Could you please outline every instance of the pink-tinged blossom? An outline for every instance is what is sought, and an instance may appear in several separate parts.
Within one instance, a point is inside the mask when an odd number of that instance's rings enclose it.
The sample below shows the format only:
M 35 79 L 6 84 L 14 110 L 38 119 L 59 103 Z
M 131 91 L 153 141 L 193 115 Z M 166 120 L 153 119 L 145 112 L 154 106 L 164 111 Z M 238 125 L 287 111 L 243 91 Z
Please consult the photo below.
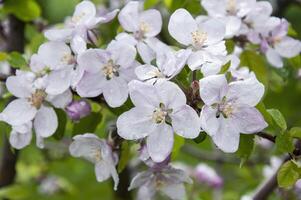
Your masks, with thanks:
M 68 106 L 66 108 L 66 112 L 70 119 L 75 120 L 73 121 L 78 121 L 82 118 L 86 117 L 87 116 L 91 113 L 91 106 L 87 100 L 82 99 L 80 100 L 75 100 L 68 104 Z
M 13 147 L 20 149 L 24 147 L 30 143 L 32 135 L 32 128 L 35 129 L 37 145 L 42 148 L 43 146 L 43 139 L 51 136 L 56 131 L 58 124 L 57 116 L 53 108 L 48 104 L 50 103 L 57 108 L 64 108 L 71 101 L 72 95 L 69 90 L 59 95 L 50 95 L 45 90 L 45 77 L 36 77 L 34 73 L 30 72 L 17 71 L 15 76 L 10 76 L 6 82 L 6 86 L 9 92 L 18 98 L 8 104 L 4 110 L 0 114 L 0 120 L 4 121 L 12 126 L 12 131 L 10 137 L 10 141 Z
M 171 15 L 168 27 L 169 32 L 173 38 L 177 40 L 180 43 L 193 51 L 189 57 L 187 63 L 191 70 L 201 69 L 205 76 L 212 75 L 211 69 L 219 68 L 223 65 L 221 60 L 226 54 L 225 42 L 223 41 L 225 33 L 225 27 L 219 20 L 215 19 L 202 20 L 198 24 L 198 20 L 194 19 L 188 11 L 184 9 L 178 9 Z
M 247 134 L 252 134 L 260 131 L 267 127 L 267 124 L 259 111 L 255 107 L 260 101 L 264 93 L 264 86 L 255 78 L 251 78 L 232 82 L 228 84 L 225 75 L 215 75 L 206 77 L 200 80 L 200 96 L 205 104 L 202 109 L 201 114 L 201 128 L 209 134 L 218 148 L 225 152 L 234 152 L 238 149 L 240 133 Z
M 137 49 L 138 52 L 142 59 L 146 63 L 150 63 L 154 59 L 155 55 L 154 50 L 151 45 L 153 43 L 163 43 L 155 38 L 160 32 L 162 27 L 162 18 L 160 12 L 154 9 L 145 10 L 145 11 L 140 10 L 139 6 L 139 2 L 135 1 L 130 1 L 120 12 L 118 16 L 119 21 L 123 29 L 128 33 L 122 33 L 117 36 L 116 39 L 126 43 L 134 45 Z
M 146 171 L 138 173 L 132 180 L 128 190 L 138 188 L 137 199 L 140 200 L 150 200 L 154 199 L 157 192 L 160 192 L 171 199 L 177 200 L 181 200 L 186 198 L 186 193 L 184 183 L 192 184 L 192 180 L 189 177 L 183 170 L 177 169 L 169 165 L 163 165 L 159 168 L 150 168 Z
M 200 164 L 198 165 L 197 165 L 193 172 L 194 177 L 198 182 L 207 184 L 209 186 L 215 188 L 221 188 L 223 185 L 223 179 L 218 175 L 214 169 L 209 166 L 205 164 Z
M 56 28 L 50 29 L 45 32 L 45 37 L 51 41 L 58 41 L 70 43 L 72 49 L 76 54 L 80 54 L 86 50 L 86 45 L 89 41 L 89 35 L 93 34 L 92 29 L 96 28 L 98 24 L 106 23 L 112 20 L 117 14 L 118 10 L 115 10 L 102 16 L 98 16 L 96 8 L 94 4 L 90 1 L 83 1 L 77 5 L 74 12 L 72 17 L 65 22 L 65 27 L 61 28 Z
M 283 62 L 282 58 L 291 58 L 300 54 L 301 50 L 301 42 L 288 36 L 287 37 L 289 23 L 286 20 L 274 17 L 271 17 L 263 23 L 262 26 L 256 29 L 248 35 L 248 39 L 252 42 L 260 45 L 260 50 L 265 54 L 267 59 L 270 64 L 278 68 L 283 67 Z
M 90 162 L 92 162 L 95 166 L 95 172 L 97 181 L 100 182 L 104 181 L 112 177 L 114 181 L 114 190 L 116 190 L 119 182 L 119 178 L 115 167 L 118 161 L 116 155 L 112 151 L 111 146 L 107 144 L 105 140 L 99 138 L 95 135 L 90 133 L 86 133 L 86 134 L 74 136 L 73 141 L 69 147 L 70 154 L 75 157 L 80 157 L 85 159 Z
M 186 138 L 193 138 L 197 137 L 200 131 L 200 126 L 199 117 L 195 110 L 186 104 L 186 97 L 180 88 L 172 82 L 166 81 L 156 83 L 155 85 L 134 80 L 129 83 L 129 89 L 130 97 L 135 107 L 119 116 L 117 123 L 117 133 L 123 138 L 129 140 L 136 140 L 146 138 L 146 144 L 148 152 L 153 161 L 158 162 L 163 162 L 171 152 L 174 141 L 174 133 Z
M 90 49 L 83 53 L 78 57 L 78 68 L 84 72 L 83 76 L 75 87 L 78 94 L 82 97 L 95 97 L 103 94 L 104 98 L 110 107 L 119 107 L 127 100 L 128 96 L 128 82 L 136 78 L 134 71 L 137 64 L 135 60 L 136 54 L 135 48 L 127 44 L 114 41 L 112 41 L 108 46 L 106 50 L 102 49 Z

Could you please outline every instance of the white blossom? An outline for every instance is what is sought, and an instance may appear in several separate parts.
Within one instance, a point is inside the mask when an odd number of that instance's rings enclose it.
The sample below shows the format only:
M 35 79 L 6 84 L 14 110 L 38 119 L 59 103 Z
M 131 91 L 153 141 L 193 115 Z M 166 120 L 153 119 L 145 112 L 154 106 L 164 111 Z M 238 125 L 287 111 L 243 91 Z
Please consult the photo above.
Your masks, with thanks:
M 81 157 L 91 162 L 95 165 L 95 172 L 97 181 L 101 182 L 106 180 L 112 177 L 114 181 L 114 190 L 117 190 L 117 188 L 119 181 L 118 175 L 115 166 L 117 162 L 117 158 L 112 151 L 112 148 L 107 144 L 105 140 L 98 138 L 95 134 L 87 133 L 82 135 L 78 135 L 73 138 L 75 140 L 71 144 L 69 148 L 70 154 L 75 157 Z
M 139 1 L 131 1 L 119 12 L 118 18 L 120 23 L 123 28 L 127 33 L 122 33 L 117 36 L 116 39 L 127 43 L 136 46 L 138 52 L 141 57 L 145 63 L 150 63 L 153 59 L 155 57 L 155 53 L 151 46 L 152 43 L 163 43 L 154 37 L 160 33 L 162 26 L 162 18 L 160 12 L 154 9 L 151 9 L 143 11 L 139 10 Z
M 174 140 L 174 133 L 186 138 L 194 138 L 198 136 L 200 129 L 199 116 L 190 106 L 186 105 L 186 97 L 179 87 L 174 83 L 167 81 L 159 82 L 154 85 L 134 80 L 129 83 L 129 87 L 130 97 L 135 107 L 119 116 L 117 123 L 117 133 L 123 138 L 129 140 L 134 140 L 141 139 L 146 137 L 146 143 L 148 152 L 151 158 L 156 162 L 162 162 L 171 152 Z
M 136 68 L 135 72 L 138 78 L 143 81 L 147 81 L 153 83 L 157 82 L 159 80 L 169 80 L 176 76 L 182 70 L 186 63 L 187 59 L 189 56 L 191 51 L 189 50 L 180 50 L 176 52 L 172 50 L 168 50 L 161 52 L 157 52 L 156 61 L 156 66 L 155 66 L 151 64 L 147 64 L 139 66 Z
M 202 109 L 201 114 L 201 123 L 202 129 L 208 133 L 212 138 L 214 142 L 219 148 L 225 152 L 234 152 L 238 149 L 240 133 L 247 134 L 257 133 L 267 127 L 267 124 L 259 111 L 254 106 L 259 103 L 264 93 L 264 86 L 254 78 L 244 79 L 246 80 L 235 81 L 228 84 L 225 75 L 214 75 L 212 76 L 206 77 L 200 80 L 200 96 L 205 104 Z
M 115 10 L 102 16 L 98 16 L 96 8 L 94 4 L 90 1 L 83 1 L 77 5 L 74 12 L 72 17 L 65 22 L 65 27 L 61 28 L 55 28 L 45 31 L 45 37 L 52 41 L 58 41 L 70 43 L 73 51 L 77 54 L 79 54 L 85 51 L 87 47 L 86 46 L 87 42 L 92 42 L 89 39 L 89 34 L 94 34 L 91 30 L 95 28 L 98 24 L 110 22 L 117 14 L 118 10 Z
M 225 33 L 225 28 L 223 24 L 218 20 L 214 19 L 202 20 L 198 24 L 198 21 L 194 19 L 188 11 L 184 9 L 178 9 L 171 15 L 168 27 L 169 32 L 173 38 L 183 45 L 193 50 L 193 52 L 188 59 L 188 65 L 191 70 L 201 69 L 205 75 L 211 75 L 216 72 L 211 71 L 222 66 L 222 59 L 226 54 L 225 42 L 223 40 Z
M 16 148 L 22 148 L 30 143 L 32 133 L 31 128 L 32 126 L 35 131 L 37 139 L 37 145 L 42 148 L 43 146 L 43 139 L 51 136 L 56 131 L 58 124 L 57 116 L 53 108 L 48 105 L 48 102 L 58 108 L 64 108 L 71 100 L 71 93 L 69 90 L 59 95 L 54 96 L 48 94 L 45 90 L 45 77 L 38 78 L 31 72 L 17 71 L 16 76 L 10 76 L 6 82 L 6 86 L 9 92 L 18 98 L 8 104 L 4 110 L 0 114 L 0 120 L 4 121 L 12 126 L 12 130 L 10 138 L 11 144 Z
M 184 183 L 192 183 L 192 181 L 186 173 L 182 170 L 174 168 L 170 165 L 166 165 L 158 169 L 154 169 L 150 168 L 149 170 L 142 172 L 138 173 L 133 179 L 130 184 L 129 189 L 130 190 L 137 188 L 139 188 L 137 196 L 137 200 L 149 200 L 154 199 L 155 195 L 158 191 L 162 193 L 171 199 L 176 200 L 181 200 L 186 198 L 186 193 Z
M 95 97 L 101 94 L 103 94 L 104 97 L 109 106 L 114 107 L 119 107 L 127 100 L 128 96 L 128 88 L 127 83 L 136 77 L 134 71 L 137 64 L 135 60 L 136 54 L 135 48 L 127 44 L 114 41 L 112 41 L 108 46 L 106 50 L 100 49 L 90 49 L 83 53 L 78 57 L 78 63 L 79 67 L 84 71 L 84 73 L 81 79 L 75 87 L 78 94 L 82 97 Z

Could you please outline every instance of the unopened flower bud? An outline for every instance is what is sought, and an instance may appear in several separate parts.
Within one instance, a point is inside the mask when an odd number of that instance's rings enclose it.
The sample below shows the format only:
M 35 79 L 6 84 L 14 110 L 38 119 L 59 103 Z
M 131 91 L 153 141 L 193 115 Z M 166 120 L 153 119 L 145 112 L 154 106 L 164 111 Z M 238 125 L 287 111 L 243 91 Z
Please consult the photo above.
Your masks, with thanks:
M 221 188 L 223 184 L 223 180 L 222 179 L 215 171 L 215 170 L 208 166 L 204 164 L 199 164 L 195 169 L 193 174 L 194 174 L 195 179 L 201 183 L 204 183 L 210 186 L 210 187 L 217 188 Z
M 72 101 L 66 108 L 66 111 L 68 115 L 72 120 L 77 121 L 84 117 L 85 117 L 91 113 L 91 107 L 89 103 L 85 100 L 81 99 L 83 100 L 76 101 Z

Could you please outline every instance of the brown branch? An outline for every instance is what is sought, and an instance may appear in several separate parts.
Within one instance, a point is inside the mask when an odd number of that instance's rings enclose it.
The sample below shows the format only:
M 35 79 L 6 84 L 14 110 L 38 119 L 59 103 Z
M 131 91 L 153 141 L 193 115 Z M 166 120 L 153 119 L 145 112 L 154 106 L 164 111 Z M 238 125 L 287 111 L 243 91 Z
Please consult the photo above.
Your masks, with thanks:
M 267 133 L 261 132 L 255 134 L 260 137 L 268 140 L 274 143 L 275 143 L 276 137 L 276 136 L 271 135 Z
M 2 157 L 0 165 L 0 187 L 3 187 L 13 183 L 16 175 L 16 169 L 15 169 L 18 156 L 18 152 L 12 153 L 10 145 L 8 140 L 5 136 L 2 152 Z M 6 49 L 8 52 L 15 51 L 23 52 L 24 48 L 24 23 L 16 18 L 15 16 L 11 15 L 10 14 L 8 18 L 9 22 L 9 32 L 7 36 L 6 42 Z

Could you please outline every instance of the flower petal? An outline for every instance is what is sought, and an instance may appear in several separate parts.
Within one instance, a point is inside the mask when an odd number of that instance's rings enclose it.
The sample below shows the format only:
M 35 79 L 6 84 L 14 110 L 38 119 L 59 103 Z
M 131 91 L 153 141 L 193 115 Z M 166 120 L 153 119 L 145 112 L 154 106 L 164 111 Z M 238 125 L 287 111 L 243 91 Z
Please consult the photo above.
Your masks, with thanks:
M 205 43 L 205 45 L 209 45 L 217 43 L 223 40 L 224 38 L 226 29 L 224 24 L 220 21 L 217 19 L 209 19 L 202 23 L 198 24 L 199 29 L 207 33 L 207 39 Z
M 228 89 L 228 84 L 225 76 L 223 75 L 213 75 L 204 78 L 199 81 L 200 93 L 200 95 L 202 99 L 206 105 L 212 105 L 212 104 L 220 102 L 224 96 L 225 96 Z
M 184 9 L 178 9 L 171 15 L 170 20 L 168 26 L 168 28 L 170 35 L 180 43 L 187 46 L 191 44 L 192 44 L 192 38 L 191 33 L 197 30 L 197 23 L 188 11 Z
M 73 70 L 70 66 L 69 68 L 65 68 L 63 69 L 50 72 L 47 78 L 47 83 L 46 90 L 45 90 L 47 94 L 54 95 L 58 95 L 63 93 L 70 87 L 73 73 Z
M 33 90 L 32 80 L 26 77 L 26 75 L 21 75 L 19 76 L 11 76 L 7 78 L 6 82 L 6 86 L 9 92 L 13 94 L 13 95 L 17 97 L 22 98 L 30 97 Z
M 100 73 L 100 70 L 103 65 L 107 64 L 110 58 L 110 53 L 106 52 L 105 50 L 99 49 L 88 49 L 88 50 L 81 54 L 79 56 L 77 61 L 80 68 L 90 73 Z
M 128 97 L 128 88 L 127 83 L 124 79 L 117 77 L 115 78 L 110 79 L 112 80 L 106 81 L 106 85 L 102 88 L 103 90 L 103 94 L 106 101 L 110 107 L 119 107 L 123 104 L 124 104 Z
M 80 97 L 95 97 L 101 94 L 105 85 L 107 81 L 101 73 L 94 73 L 96 74 L 85 72 L 82 78 L 78 84 L 76 86 L 76 90 Z
M 174 200 L 181 200 L 186 199 L 186 191 L 184 185 L 185 184 L 169 184 L 167 185 L 162 187 L 161 190 L 162 192 L 170 198 Z
M 174 141 L 174 137 L 172 128 L 168 125 L 164 123 L 156 126 L 147 138 L 146 142 L 148 151 L 150 156 L 154 162 L 159 162 L 157 163 L 164 161 L 169 155 L 171 153 Z
M 171 117 L 172 119 L 172 126 L 176 134 L 177 134 L 185 138 L 195 138 L 199 135 L 200 131 L 200 120 L 198 115 L 194 109 L 187 105 L 184 105 L 178 110 L 172 113 Z
M 85 40 L 80 36 L 79 35 L 75 35 L 72 39 L 70 45 L 74 53 L 79 55 L 80 54 L 84 52 L 85 52 L 86 48 L 87 50 L 87 45 Z
M 251 133 L 256 133 L 261 131 L 269 125 L 265 122 L 265 121 L 262 115 L 256 108 L 244 105 L 240 105 L 239 107 L 236 107 L 231 117 L 235 123 L 238 128 L 239 132 L 242 133 L 248 134 Z
M 283 66 L 283 62 L 281 57 L 278 52 L 274 49 L 272 48 L 268 48 L 267 53 L 266 51 L 266 56 L 269 63 L 274 66 L 278 68 L 284 67 Z
M 114 41 L 110 43 L 107 49 L 107 50 L 111 52 L 113 59 L 115 62 L 117 64 L 123 67 L 123 68 L 127 68 L 131 66 L 133 64 L 136 57 L 136 49 L 131 45 L 120 42 L 119 42 Z
M 75 8 L 75 10 L 73 14 L 73 18 L 74 20 L 72 22 L 79 25 L 83 25 L 88 24 L 90 20 L 94 18 L 96 14 L 96 8 L 94 4 L 90 1 L 82 1 L 82 2 L 78 4 Z
M 153 59 L 155 59 L 155 52 L 148 46 L 149 45 L 143 42 L 138 42 L 137 45 L 137 50 L 140 56 L 144 63 L 150 64 Z
M 159 34 L 161 30 L 162 26 L 162 18 L 160 12 L 154 9 L 150 9 L 145 11 L 144 11 L 140 13 L 139 20 L 140 25 L 142 23 L 143 23 L 147 26 L 149 30 L 148 30 L 143 34 L 147 37 L 153 37 Z
M 130 110 L 126 112 L 125 112 L 118 117 L 117 122 L 116 121 L 118 135 L 119 135 L 123 138 L 129 140 L 135 140 L 143 138 L 147 136 L 152 132 L 155 127 L 155 123 L 152 121 L 151 116 L 153 110 L 145 110 L 141 108 L 135 107 Z
M 7 106 L 0 115 L 0 119 L 3 121 L 4 121 L 13 126 L 16 126 L 24 124 L 30 121 L 36 116 L 37 110 L 36 108 L 32 106 L 28 100 L 24 99 L 16 99 L 7 105 Z
M 291 58 L 299 54 L 300 54 L 301 50 L 301 42 L 298 40 L 294 39 L 290 37 L 284 37 L 280 42 L 275 45 L 275 50 L 283 57 L 287 58 Z
M 44 34 L 47 39 L 51 41 L 58 41 L 65 42 L 71 39 L 72 33 L 73 33 L 73 29 L 71 28 L 65 28 L 63 29 L 52 29 L 46 30 Z
M 138 18 L 139 20 L 139 12 L 138 14 L 139 8 L 139 2 L 135 1 L 131 1 L 121 10 L 118 16 L 119 23 L 120 23 L 124 30 L 128 31 L 129 32 L 133 32 L 138 31 L 139 27 Z
M 34 123 L 34 127 L 36 134 L 44 138 L 48 137 L 55 133 L 56 130 L 58 126 L 58 119 L 56 114 L 53 108 L 42 105 L 40 109 L 38 111 L 35 118 Z
M 158 68 L 148 64 L 144 65 L 142 65 L 137 67 L 135 70 L 135 72 L 138 78 L 143 81 L 149 80 L 156 77 L 157 73 L 159 73 Z
M 264 94 L 264 85 L 261 83 L 255 78 L 250 78 L 244 80 L 232 82 L 229 85 L 229 89 L 226 96 L 227 97 L 227 101 L 233 101 L 237 104 L 245 104 L 251 106 L 256 106 L 260 101 Z
M 52 96 L 48 95 L 47 98 L 47 100 L 51 102 L 51 103 L 54 107 L 64 109 L 72 100 L 72 94 L 71 90 L 67 89 L 69 90 L 67 90 L 63 93 L 58 95 Z
M 135 175 L 135 176 L 132 180 L 128 189 L 129 190 L 130 190 L 143 186 L 141 185 L 145 185 L 150 179 L 150 176 L 153 174 L 149 171 L 145 171 L 140 173 L 139 173 Z

